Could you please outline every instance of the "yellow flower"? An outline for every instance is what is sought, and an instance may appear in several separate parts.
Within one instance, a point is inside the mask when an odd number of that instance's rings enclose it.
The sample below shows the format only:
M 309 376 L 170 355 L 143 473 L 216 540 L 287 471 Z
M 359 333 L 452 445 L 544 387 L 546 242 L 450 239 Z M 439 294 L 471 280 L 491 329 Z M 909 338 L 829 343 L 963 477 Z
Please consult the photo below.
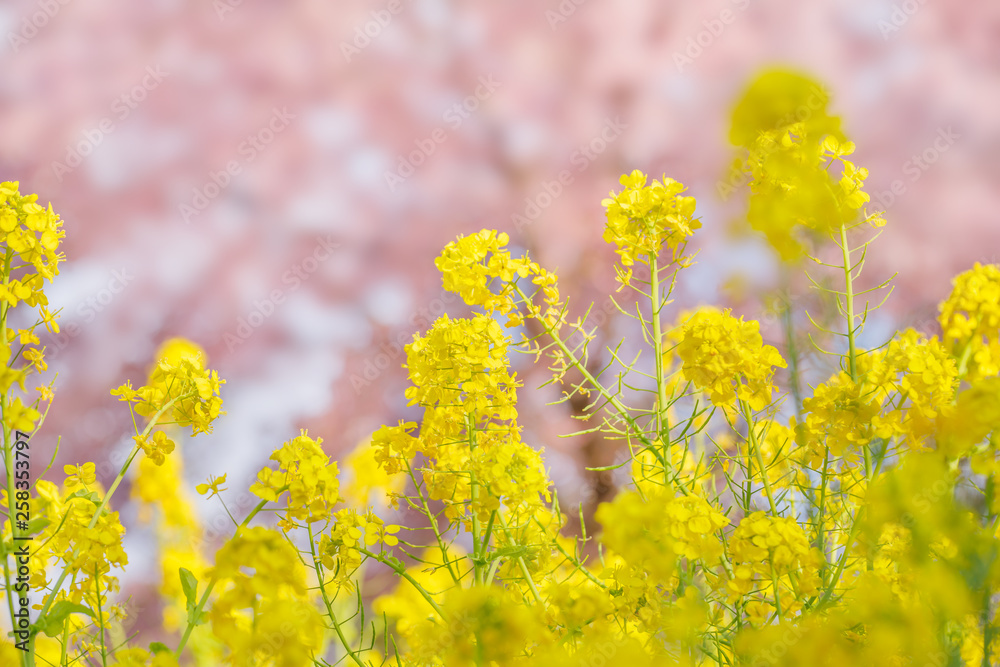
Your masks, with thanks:
M 822 582 L 819 576 L 819 565 L 822 561 L 822 555 L 812 547 L 801 525 L 792 517 L 775 517 L 759 511 L 744 517 L 730 538 L 729 551 L 735 576 L 726 583 L 732 599 L 747 595 L 755 602 L 757 613 L 750 613 L 762 622 L 773 605 L 779 602 L 785 614 L 799 610 L 806 598 L 815 594 Z M 778 587 L 776 599 L 774 586 Z
M 39 400 L 45 402 L 51 403 L 54 398 L 54 393 L 51 386 L 40 386 L 35 388 L 39 393 Z
M 96 465 L 92 462 L 87 462 L 81 465 L 64 465 L 64 471 L 67 476 L 64 483 L 67 490 L 72 491 L 78 487 L 82 487 L 86 490 L 96 482 Z
M 771 401 L 774 367 L 785 367 L 786 363 L 774 347 L 763 344 L 759 329 L 759 323 L 755 321 L 746 322 L 731 316 L 729 309 L 721 313 L 714 309 L 703 309 L 691 316 L 683 326 L 683 337 L 675 352 L 682 361 L 682 373 L 685 379 L 706 391 L 717 406 L 725 408 L 736 399 L 746 401 L 752 410 L 763 410 Z
M 513 306 L 510 283 L 515 276 L 526 277 L 532 268 L 527 259 L 513 259 L 505 248 L 509 239 L 508 235 L 494 230 L 483 230 L 471 236 L 462 236 L 447 245 L 440 256 L 435 260 L 435 264 L 442 273 L 444 290 L 458 293 L 468 305 L 480 305 L 488 311 L 496 310 L 506 315 Z M 494 293 L 490 287 L 495 278 L 501 282 L 500 292 Z
M 221 385 L 225 383 L 216 372 L 205 368 L 206 356 L 199 346 L 181 339 L 172 339 L 162 345 L 157 355 L 158 361 L 150 373 L 148 384 L 134 391 L 129 382 L 110 392 L 122 401 L 135 402 L 135 410 L 138 414 L 150 417 L 165 409 L 166 414 L 160 417 L 161 422 L 171 421 L 181 426 L 191 426 L 193 436 L 201 432 L 210 432 L 212 423 L 221 413 L 222 400 L 219 394 Z
M 957 276 L 953 281 L 953 292 L 940 306 L 939 320 L 943 331 L 943 341 L 959 362 L 960 371 L 967 371 L 966 377 L 971 381 L 984 377 L 994 376 L 1000 373 L 1000 265 L 982 265 L 977 262 L 972 269 Z
M 321 447 L 322 439 L 311 439 L 304 429 L 298 437 L 284 443 L 282 447 L 273 452 L 270 459 L 278 463 L 278 470 L 264 467 L 258 472 L 257 480 L 250 488 L 250 492 L 265 500 L 276 502 L 280 496 L 287 492 L 286 510 L 279 524 L 286 533 L 297 525 L 296 519 L 310 523 L 328 519 L 333 507 L 340 501 L 337 463 L 330 460 Z
M 24 406 L 21 401 L 20 397 L 15 397 L 13 401 L 9 404 L 3 416 L 3 420 L 10 430 L 14 431 L 18 430 L 30 434 L 35 430 L 35 424 L 41 417 L 41 413 L 32 407 Z
M 375 447 L 372 441 L 367 441 L 359 444 L 348 456 L 346 460 L 346 468 L 352 472 L 352 478 L 345 486 L 343 492 L 346 498 L 359 505 L 367 505 L 373 493 L 383 497 L 396 495 L 402 491 L 406 481 L 406 477 L 399 474 L 393 474 L 379 464 L 381 453 L 381 449 Z
M 681 195 L 686 189 L 681 183 L 664 176 L 662 182 L 655 180 L 646 187 L 647 176 L 637 169 L 630 174 L 620 176 L 620 183 L 625 187 L 619 194 L 611 193 L 611 198 L 602 201 L 602 205 L 606 207 L 607 223 L 604 234 L 605 241 L 615 244 L 623 266 L 631 267 L 640 256 L 651 258 L 658 256 L 662 246 L 666 245 L 673 253 L 673 259 L 677 259 L 679 250 L 702 224 L 693 217 L 695 206 L 695 198 Z
M 852 225 L 869 197 L 862 188 L 869 172 L 843 158 L 853 152 L 854 144 L 846 140 L 840 129 L 840 119 L 827 113 L 828 96 L 819 84 L 793 72 L 774 70 L 761 75 L 751 86 L 734 110 L 730 138 L 733 143 L 747 149 L 735 163 L 731 183 L 741 184 L 750 178 L 750 197 L 747 218 L 750 227 L 764 234 L 784 261 L 800 260 L 806 250 L 808 233 L 839 233 L 841 225 Z M 885 223 L 879 214 L 864 217 L 874 227 Z M 719 188 L 727 193 L 733 188 L 724 184 Z M 839 162 L 839 175 L 832 167 L 834 162 Z
M 227 475 L 225 473 L 219 477 L 210 476 L 206 484 L 200 484 L 196 486 L 197 492 L 201 495 L 208 493 L 207 498 L 211 498 L 226 490 L 225 488 L 220 488 L 220 486 L 226 482 Z
M 145 454 L 157 465 L 162 465 L 165 459 L 166 455 L 170 454 L 175 448 L 175 443 L 167 437 L 163 431 L 156 431 L 152 434 L 152 438 L 139 436 L 133 436 L 133 438 Z
M 829 94 L 821 83 L 797 72 L 780 69 L 771 69 L 760 74 L 751 84 L 733 110 L 729 139 L 732 143 L 739 146 L 750 147 L 762 133 L 799 122 L 804 123 L 809 134 L 819 136 L 830 134 L 842 138 L 840 117 L 828 115 Z
M 295 547 L 280 532 L 260 527 L 244 529 L 216 553 L 215 566 L 207 574 L 220 580 L 218 596 L 209 612 L 213 632 L 229 651 L 232 664 L 282 667 L 299 667 L 312 662 L 322 643 L 324 625 L 321 616 L 309 596 L 305 569 Z

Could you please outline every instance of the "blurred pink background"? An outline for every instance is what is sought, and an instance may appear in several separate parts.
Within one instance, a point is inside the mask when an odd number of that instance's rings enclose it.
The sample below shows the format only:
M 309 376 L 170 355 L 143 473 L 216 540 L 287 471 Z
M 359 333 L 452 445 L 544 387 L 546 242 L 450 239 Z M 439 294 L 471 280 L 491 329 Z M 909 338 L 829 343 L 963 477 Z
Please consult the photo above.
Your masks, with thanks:
M 932 317 L 954 274 L 979 261 L 1000 261 L 1000 6 L 995 2 L 842 1 L 603 2 L 596 0 L 476 2 L 433 0 L 315 2 L 157 0 L 143 3 L 22 1 L 0 6 L 0 135 L 2 175 L 50 202 L 65 221 L 67 261 L 50 293 L 67 335 L 49 339 L 50 373 L 58 372 L 56 403 L 34 449 L 49 452 L 63 435 L 59 464 L 96 460 L 107 483 L 130 445 L 127 412 L 107 392 L 128 378 L 141 383 L 158 344 L 176 335 L 201 343 L 223 378 L 226 411 L 213 433 L 184 444 L 191 484 L 228 471 L 230 488 L 244 489 L 272 450 L 306 426 L 339 459 L 380 425 L 419 415 L 402 399 L 406 382 L 397 345 L 442 312 L 465 312 L 443 290 L 432 260 L 454 236 L 496 227 L 558 275 L 576 304 L 613 290 L 612 251 L 599 239 L 604 223 L 601 201 L 632 168 L 681 180 L 700 201 L 699 264 L 684 274 L 676 306 L 727 302 L 723 285 L 735 274 L 749 276 L 751 292 L 777 285 L 774 256 L 761 241 L 726 233 L 743 208 L 743 196 L 721 199 L 717 188 L 733 155 L 726 139 L 730 106 L 761 67 L 783 63 L 827 83 L 876 195 L 900 180 L 904 194 L 882 199 L 890 223 L 868 259 L 871 281 L 898 272 L 896 292 L 880 316 L 933 331 Z M 581 461 L 601 460 L 588 443 L 554 437 L 578 427 L 556 408 L 544 421 L 536 406 L 523 405 L 527 439 L 540 447 L 571 504 L 580 499 Z M 543 374 L 527 374 L 526 388 L 539 385 Z M 515 214 L 532 220 L 516 228 Z

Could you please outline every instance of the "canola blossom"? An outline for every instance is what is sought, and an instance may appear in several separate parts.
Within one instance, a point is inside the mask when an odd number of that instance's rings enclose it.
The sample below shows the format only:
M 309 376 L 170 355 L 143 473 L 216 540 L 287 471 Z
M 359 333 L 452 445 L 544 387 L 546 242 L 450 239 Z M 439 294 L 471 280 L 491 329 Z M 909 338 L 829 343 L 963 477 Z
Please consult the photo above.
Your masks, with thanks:
M 303 431 L 277 446 L 246 491 L 256 504 L 221 530 L 204 525 L 184 476 L 184 444 L 223 417 L 221 380 L 198 345 L 178 338 L 162 344 L 141 387 L 125 381 L 113 392 L 133 417 L 132 449 L 113 480 L 100 479 L 94 462 L 79 462 L 35 481 L 19 474 L 18 455 L 43 423 L 54 398 L 53 386 L 26 387 L 46 366 L 36 329 L 59 330 L 43 290 L 58 274 L 61 221 L 11 183 L 0 184 L 0 249 L 4 254 L 0 325 L 5 360 L 0 389 L 4 460 L 2 574 L 11 633 L 0 640 L 0 665 L 202 666 L 660 666 L 709 667 L 830 665 L 986 666 L 997 663 L 1000 501 L 1000 266 L 978 264 L 958 276 L 940 310 L 940 331 L 900 330 L 872 350 L 859 343 L 872 303 L 856 283 L 866 251 L 886 222 L 863 190 L 868 171 L 845 158 L 854 151 L 821 86 L 798 74 L 774 70 L 758 78 L 735 108 L 730 136 L 738 151 L 733 168 L 747 181 L 747 225 L 765 238 L 788 270 L 807 272 L 829 312 L 787 313 L 783 340 L 765 343 L 758 320 L 709 305 L 690 312 L 671 311 L 671 290 L 695 259 L 687 247 L 702 224 L 682 183 L 632 170 L 603 203 L 618 289 L 636 295 L 634 356 L 624 359 L 614 341 L 594 351 L 595 327 L 563 298 L 556 274 L 509 249 L 509 235 L 490 229 L 449 241 L 435 263 L 444 285 L 474 310 L 468 318 L 443 315 L 406 345 L 407 401 L 420 417 L 380 427 L 341 463 L 331 459 L 320 438 Z M 516 351 L 544 364 L 564 401 L 583 398 L 586 429 L 613 451 L 621 489 L 589 516 L 559 498 L 541 443 L 518 422 L 523 383 L 510 365 Z M 159 596 L 157 641 L 143 643 L 125 631 L 134 609 L 119 585 L 129 563 L 122 512 L 148 527 Z M 194 487 L 214 503 L 241 491 L 222 474 Z M 7 328 L 14 308 L 29 328 Z M 814 344 L 808 350 L 794 344 L 800 330 Z M 128 477 L 131 499 L 119 490 Z

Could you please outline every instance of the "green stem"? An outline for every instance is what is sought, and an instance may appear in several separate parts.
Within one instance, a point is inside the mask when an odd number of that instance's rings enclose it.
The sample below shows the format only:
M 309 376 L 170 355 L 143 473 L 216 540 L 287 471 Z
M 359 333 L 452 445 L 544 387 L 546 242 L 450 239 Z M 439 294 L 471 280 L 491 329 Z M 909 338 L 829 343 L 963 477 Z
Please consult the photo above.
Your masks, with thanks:
M 483 552 L 487 547 L 481 544 L 480 539 L 481 528 L 478 516 L 477 505 L 479 494 L 479 489 L 475 474 L 470 469 L 470 490 L 473 551 L 474 584 L 478 586 L 484 582 L 483 559 Z M 466 416 L 467 433 L 470 450 L 470 461 L 476 445 L 475 430 L 471 417 Z
M 824 450 L 824 461 L 821 476 L 820 498 L 818 506 L 816 521 L 817 521 L 817 547 L 823 555 L 823 561 L 820 574 L 822 580 L 825 576 L 825 573 L 828 563 L 825 551 L 825 507 L 829 477 L 829 464 L 830 460 L 829 449 L 829 445 L 825 443 Z
M 133 447 L 129 456 L 119 472 L 114 482 L 100 503 L 88 525 L 88 529 L 93 529 L 112 496 L 124 477 L 132 461 L 140 449 L 137 442 Z M 51 590 L 37 616 L 38 621 L 43 618 L 53 603 L 70 569 L 69 563 L 67 563 Z M 146 437 L 164 413 L 177 401 L 190 395 L 190 394 L 176 397 L 170 400 L 155 413 L 139 437 Z M 37 634 L 33 633 L 30 639 L 30 645 L 32 656 L 35 638 Z
M 442 619 L 447 620 L 447 617 L 443 610 L 426 589 L 421 585 L 408 573 L 403 565 L 395 560 L 391 561 L 385 558 L 380 554 L 376 554 L 362 547 L 356 549 L 361 553 L 389 567 L 398 575 L 411 584 L 441 617 Z
M 991 645 L 993 638 L 992 626 L 990 617 L 992 592 L 988 580 L 984 586 L 983 599 L 983 657 L 981 667 L 991 667 Z M 993 474 L 987 476 L 985 490 L 986 511 L 985 524 L 990 525 L 993 519 L 991 511 L 995 490 L 995 484 Z
M 326 591 L 322 564 L 320 563 L 315 550 L 314 536 L 312 530 L 311 525 L 307 526 L 309 535 L 310 551 L 317 576 L 322 597 L 327 610 L 328 615 L 333 623 L 334 629 L 341 643 L 349 655 L 358 667 L 366 667 L 351 647 L 341 628 L 341 625 L 337 618 L 328 595 Z
M 409 460 L 406 461 L 408 474 L 421 501 L 421 509 L 424 514 L 428 518 L 429 524 L 436 538 L 442 557 L 442 561 L 455 583 L 458 583 L 459 578 L 453 569 L 446 545 L 437 523 L 437 519 L 429 507 L 429 502 L 425 497 L 418 483 L 414 472 Z
M 98 565 L 95 563 L 95 587 L 97 598 L 98 626 L 98 630 L 100 637 L 101 659 L 102 667 L 107 667 L 107 653 L 106 646 L 105 627 L 103 619 L 103 615 L 101 593 L 99 582 L 99 572 Z
M 620 418 L 626 422 L 638 439 L 658 457 L 662 458 L 663 454 L 652 447 L 652 442 L 645 434 L 627 408 L 621 401 L 599 382 L 581 361 L 576 357 L 557 333 L 543 318 L 537 316 L 536 320 L 544 328 L 545 332 L 559 348 L 572 367 L 577 370 L 592 387 L 613 407 Z M 675 475 L 673 478 L 681 492 L 685 495 L 691 495 L 690 489 Z M 511 284 L 525 303 L 530 303 L 530 299 L 516 283 Z M 662 460 L 663 465 L 668 465 L 668 461 Z
M 660 315 L 663 305 L 660 292 L 658 258 L 652 254 L 649 258 L 649 264 L 651 275 L 651 315 L 653 331 L 653 343 L 657 390 L 656 421 L 656 426 L 659 439 L 663 446 L 664 472 L 664 480 L 668 483 L 673 475 L 672 464 L 669 451 L 670 443 L 670 427 L 667 412 L 668 403 L 663 363 L 663 346 Z
M 969 360 L 971 356 L 973 339 L 971 338 L 963 345 L 963 350 L 960 356 L 958 366 L 958 374 L 959 378 L 964 378 L 967 373 Z
M 829 601 L 833 594 L 835 588 L 841 577 L 846 566 L 847 560 L 850 554 L 850 550 L 861 524 L 861 517 L 864 512 L 863 506 L 855 515 L 852 522 L 851 527 L 836 569 L 831 579 L 827 584 L 826 588 L 816 607 L 822 608 Z M 884 461 L 884 456 L 877 461 L 874 475 L 877 476 Z M 871 555 L 869 555 L 869 563 L 871 560 Z M 807 603 L 807 607 L 812 606 Z M 812 603 L 812 599 L 808 602 Z
M 779 622 L 783 621 L 783 617 L 780 599 L 780 593 L 779 582 L 775 572 L 773 558 L 773 553 L 769 557 L 770 572 L 773 586 L 774 586 L 774 596 L 776 609 Z
M 174 654 L 180 659 L 183 650 L 193 630 L 196 625 L 195 621 L 199 618 L 206 603 L 217 582 L 217 577 L 213 576 L 210 580 L 203 594 L 194 610 L 189 616 L 185 630 Z M 262 499 L 244 520 L 240 524 L 231 539 L 234 540 L 240 537 L 243 530 L 250 522 L 266 505 L 268 501 Z M 282 487 L 275 495 L 280 495 L 288 487 Z
M 763 459 L 755 431 L 755 424 L 752 418 L 749 406 L 746 402 L 741 399 L 740 404 L 743 411 L 744 418 L 748 426 L 749 444 L 761 474 L 766 496 L 769 502 L 770 508 L 773 516 L 777 517 L 779 516 L 769 480 L 767 476 Z M 748 465 L 748 469 L 752 470 L 752 466 Z
M 535 600 L 539 604 L 544 604 L 522 556 L 521 555 L 516 558 L 520 570 Z M 497 511 L 496 516 L 502 529 L 507 537 L 508 543 L 512 543 L 506 522 L 501 513 Z
M 856 338 L 853 278 L 851 259 L 851 253 L 848 243 L 846 225 L 842 224 L 840 230 L 840 245 L 842 250 L 845 285 L 845 308 L 846 312 L 849 362 L 849 374 L 852 382 L 857 383 L 858 379 Z M 865 477 L 867 481 L 871 477 L 871 454 L 869 446 L 865 444 L 863 448 Z

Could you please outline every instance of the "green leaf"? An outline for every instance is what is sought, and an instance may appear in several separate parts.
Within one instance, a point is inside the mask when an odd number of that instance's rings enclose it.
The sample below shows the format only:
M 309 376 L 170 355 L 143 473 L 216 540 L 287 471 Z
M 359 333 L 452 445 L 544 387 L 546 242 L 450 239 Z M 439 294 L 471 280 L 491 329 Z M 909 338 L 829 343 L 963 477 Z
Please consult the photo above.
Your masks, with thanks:
M 50 525 L 51 521 L 45 518 L 38 517 L 29 521 L 26 533 L 28 535 L 36 535 Z
M 188 620 L 192 625 L 197 626 L 203 624 L 206 620 L 206 615 L 204 611 L 196 613 L 198 603 L 197 596 L 198 582 L 195 576 L 190 571 L 185 568 L 181 567 L 179 573 L 182 589 L 187 602 L 186 606 L 188 615 Z
M 164 644 L 160 642 L 152 642 L 149 646 L 149 650 L 152 654 L 156 655 L 162 653 L 172 653 L 171 649 Z
M 95 492 L 82 489 L 78 489 L 67 497 L 67 500 L 78 497 L 88 499 L 96 506 L 100 506 L 102 500 L 100 496 Z
M 50 637 L 56 637 L 60 635 L 67 617 L 72 613 L 84 613 L 94 618 L 94 612 L 89 608 L 82 605 L 65 600 L 61 600 L 52 606 L 44 618 L 40 619 L 34 624 L 38 631 L 43 633 Z
M 188 569 L 181 567 L 179 571 L 180 580 L 183 592 L 185 596 L 189 610 L 197 604 L 197 594 L 198 582 L 195 576 Z

